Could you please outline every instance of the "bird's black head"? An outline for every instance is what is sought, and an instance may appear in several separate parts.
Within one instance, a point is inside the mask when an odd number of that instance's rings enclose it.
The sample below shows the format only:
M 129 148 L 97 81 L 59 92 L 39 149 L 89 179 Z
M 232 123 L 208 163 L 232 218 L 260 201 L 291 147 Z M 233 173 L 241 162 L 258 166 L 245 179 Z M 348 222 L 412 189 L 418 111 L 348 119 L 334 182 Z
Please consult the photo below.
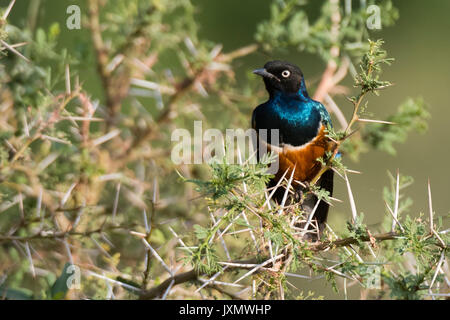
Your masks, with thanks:
M 299 67 L 288 62 L 281 61 L 275 60 L 266 63 L 262 69 L 257 69 L 252 72 L 256 74 L 262 76 L 267 90 L 271 96 L 278 91 L 284 93 L 290 94 L 294 94 L 298 93 L 300 89 L 306 94 L 306 89 L 304 86 L 303 74 Z

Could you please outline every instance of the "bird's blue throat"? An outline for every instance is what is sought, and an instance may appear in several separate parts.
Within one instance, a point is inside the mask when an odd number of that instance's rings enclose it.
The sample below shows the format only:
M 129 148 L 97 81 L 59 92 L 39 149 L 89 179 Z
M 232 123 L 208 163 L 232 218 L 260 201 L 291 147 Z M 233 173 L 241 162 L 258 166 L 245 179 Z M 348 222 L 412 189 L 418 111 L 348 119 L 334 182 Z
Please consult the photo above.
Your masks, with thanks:
M 297 93 L 287 93 L 279 91 L 275 91 L 266 104 L 267 109 L 272 116 L 273 125 L 282 128 L 281 133 L 283 142 L 295 145 L 301 145 L 311 140 L 316 136 L 319 129 L 322 118 L 319 108 L 320 104 L 310 98 L 303 83 Z

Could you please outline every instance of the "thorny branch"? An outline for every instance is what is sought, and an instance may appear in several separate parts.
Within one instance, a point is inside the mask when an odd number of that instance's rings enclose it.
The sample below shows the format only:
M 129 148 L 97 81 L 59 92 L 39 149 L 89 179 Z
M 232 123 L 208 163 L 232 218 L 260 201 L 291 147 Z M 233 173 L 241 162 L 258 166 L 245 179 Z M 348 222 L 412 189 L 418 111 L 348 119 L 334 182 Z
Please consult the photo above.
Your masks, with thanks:
M 322 77 L 317 89 L 314 95 L 314 100 L 323 101 L 327 93 L 337 84 L 334 79 L 336 71 L 338 67 L 337 62 L 340 52 L 338 44 L 339 39 L 339 32 L 341 17 L 338 0 L 330 0 L 330 2 L 332 13 L 331 19 L 332 21 L 332 26 L 330 32 L 330 37 L 333 44 L 330 50 L 330 58 L 326 68 L 322 75 Z M 344 64 L 344 69 L 339 72 L 346 73 L 346 67 Z
M 311 250 L 316 252 L 321 251 L 326 251 L 330 249 L 341 247 L 349 247 L 353 244 L 356 244 L 362 242 L 372 242 L 374 238 L 378 242 L 394 240 L 401 236 L 400 234 L 393 232 L 387 232 L 389 233 L 377 234 L 356 239 L 352 237 L 330 241 L 314 243 L 309 246 Z M 148 290 L 142 291 L 139 295 L 141 300 L 153 299 L 161 296 L 173 281 L 175 285 L 197 280 L 200 276 L 206 274 L 192 268 L 191 270 L 168 278 L 161 284 Z M 229 272 L 238 269 L 251 269 L 253 264 L 257 264 L 260 261 L 270 260 L 270 256 L 265 258 L 253 259 L 242 261 L 234 261 L 230 263 L 230 267 L 222 272 Z M 435 245 L 443 249 L 447 249 L 442 244 L 436 241 Z M 272 266 L 272 262 L 264 267 L 271 268 Z M 285 260 L 289 257 L 285 256 L 279 260 Z M 332 269 L 328 269 L 325 271 L 329 271 Z

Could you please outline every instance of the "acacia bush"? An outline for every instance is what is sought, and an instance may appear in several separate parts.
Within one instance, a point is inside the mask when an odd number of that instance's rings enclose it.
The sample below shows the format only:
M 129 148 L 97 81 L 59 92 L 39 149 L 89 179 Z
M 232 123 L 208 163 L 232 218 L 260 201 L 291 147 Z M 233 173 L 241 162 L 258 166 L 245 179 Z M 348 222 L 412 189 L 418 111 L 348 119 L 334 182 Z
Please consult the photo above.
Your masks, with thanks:
M 429 114 L 422 98 L 408 98 L 395 113 L 383 120 L 365 119 L 361 116 L 369 97 L 390 86 L 388 81 L 381 80 L 381 68 L 392 62 L 382 48 L 382 41 L 366 41 L 371 36 L 365 24 L 369 16 L 364 7 L 347 16 L 337 0 L 324 1 L 320 15 L 311 22 L 305 0 L 272 1 L 270 19 L 259 23 L 254 42 L 231 52 L 223 52 L 221 45 L 199 37 L 196 8 L 190 0 L 114 1 L 89 0 L 82 26 L 89 29 L 90 38 L 83 39 L 75 53 L 57 49 L 62 27 L 54 23 L 47 29 L 9 24 L 8 17 L 15 3 L 4 9 L 0 25 L 0 109 L 0 296 L 7 299 L 188 299 L 295 299 L 318 298 L 316 294 L 294 286 L 292 279 L 299 278 L 326 282 L 347 298 L 347 287 L 359 285 L 362 298 L 437 299 L 448 296 L 448 269 L 446 259 L 449 238 L 442 221 L 434 216 L 429 185 L 429 215 L 417 217 L 410 209 L 411 199 L 404 196 L 404 189 L 412 183 L 412 178 L 396 174 L 391 176 L 392 184 L 384 189 L 384 223 L 376 229 L 368 228 L 361 213 L 357 212 L 348 177 L 352 172 L 335 156 L 339 150 L 345 158 L 358 159 L 359 154 L 374 149 L 395 153 L 395 143 L 405 142 L 409 131 L 425 131 Z M 299 203 L 277 205 L 270 200 L 272 190 L 265 190 L 266 169 L 274 157 L 266 157 L 256 164 L 244 159 L 238 165 L 219 158 L 206 165 L 175 164 L 171 159 L 171 134 L 175 128 L 191 128 L 194 120 L 202 119 L 204 128 L 248 128 L 250 112 L 265 94 L 257 81 L 248 76 L 246 81 L 238 81 L 235 69 L 241 58 L 260 52 L 272 55 L 287 51 L 294 53 L 309 52 L 323 59 L 327 65 L 315 89 L 314 98 L 325 103 L 339 125 L 328 129 L 328 137 L 335 143 L 334 152 L 321 159 L 324 169 L 332 169 L 346 181 L 352 212 L 346 230 L 334 231 L 329 225 L 320 241 L 312 243 L 302 240 L 309 227 L 299 228 L 297 222 L 312 223 Z M 349 72 L 354 81 L 354 95 L 348 104 L 354 111 L 351 119 L 346 120 L 333 98 Z M 80 73 L 89 61 L 94 61 L 102 95 L 85 85 Z M 390 1 L 378 1 L 383 25 L 393 25 L 399 14 Z M 310 189 L 323 201 L 337 201 L 311 183 Z M 287 176 L 282 183 L 290 187 L 294 181 Z M 29 12 L 31 18 L 41 8 L 37 5 Z M 78 269 L 82 278 L 77 282 Z

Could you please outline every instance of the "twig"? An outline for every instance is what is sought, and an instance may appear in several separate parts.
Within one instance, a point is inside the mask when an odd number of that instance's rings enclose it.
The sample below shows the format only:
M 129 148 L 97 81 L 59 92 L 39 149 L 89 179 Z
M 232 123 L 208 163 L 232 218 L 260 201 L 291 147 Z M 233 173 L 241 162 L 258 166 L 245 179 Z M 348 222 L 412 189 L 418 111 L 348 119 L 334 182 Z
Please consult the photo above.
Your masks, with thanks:
M 352 244 L 356 244 L 360 241 L 367 242 L 371 240 L 368 235 L 361 237 L 358 239 L 351 237 L 336 240 L 332 241 L 326 241 L 319 243 L 311 245 L 310 248 L 314 251 L 323 251 L 329 248 L 333 248 L 345 246 L 348 246 Z M 394 232 L 390 232 L 388 233 L 372 235 L 372 237 L 378 241 L 393 240 L 398 238 L 400 236 Z
M 344 129 L 348 126 L 348 123 L 344 115 L 340 109 L 335 102 L 328 93 L 326 95 L 325 93 L 324 100 L 325 104 L 329 107 L 330 111 L 332 111 L 336 116 L 343 130 Z
M 198 277 L 204 274 L 193 268 L 192 270 L 173 276 L 167 279 L 159 285 L 155 287 L 148 290 L 142 291 L 140 294 L 139 299 L 144 300 L 148 300 L 153 299 L 161 295 L 173 281 L 173 285 L 176 285 L 191 281 L 194 281 L 198 279 Z M 255 262 L 253 259 L 249 261 L 236 261 L 237 264 L 245 264 Z M 226 271 L 235 270 L 240 267 L 229 267 Z

